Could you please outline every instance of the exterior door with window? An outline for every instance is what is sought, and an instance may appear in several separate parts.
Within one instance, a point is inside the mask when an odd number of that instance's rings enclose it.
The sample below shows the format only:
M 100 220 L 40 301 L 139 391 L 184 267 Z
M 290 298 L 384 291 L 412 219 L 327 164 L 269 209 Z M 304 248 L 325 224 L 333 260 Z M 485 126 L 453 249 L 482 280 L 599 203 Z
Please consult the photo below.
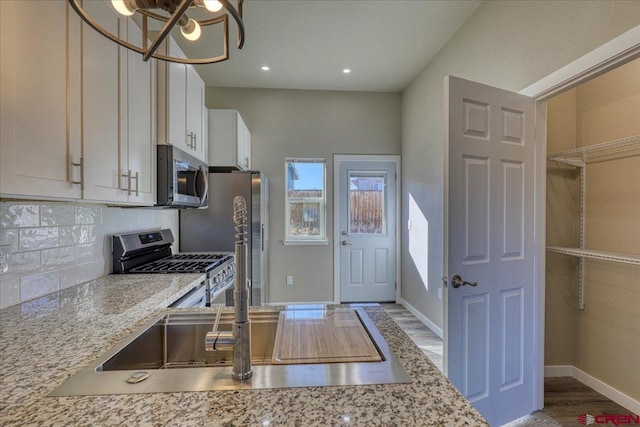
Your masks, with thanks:
M 445 365 L 449 379 L 492 425 L 500 425 L 535 411 L 535 317 L 536 250 L 534 214 L 536 197 L 535 179 L 536 175 L 535 104 L 531 98 L 504 90 L 449 76 L 445 82 L 445 100 L 448 122 L 445 127 L 448 141 L 447 264 L 448 285 L 445 308 Z
M 396 162 L 364 161 L 345 161 L 340 163 L 339 193 L 340 201 L 340 222 L 336 225 L 340 231 L 338 245 L 340 253 L 340 302 L 381 302 L 396 301 Z

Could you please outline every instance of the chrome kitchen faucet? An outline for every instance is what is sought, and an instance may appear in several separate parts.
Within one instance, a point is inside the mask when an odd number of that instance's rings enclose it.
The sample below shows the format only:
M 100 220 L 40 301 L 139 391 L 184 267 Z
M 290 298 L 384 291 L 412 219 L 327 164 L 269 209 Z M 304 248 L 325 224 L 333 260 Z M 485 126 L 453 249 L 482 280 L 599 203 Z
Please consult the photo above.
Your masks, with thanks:
M 247 253 L 246 225 L 247 215 L 246 201 L 242 196 L 236 196 L 233 201 L 233 217 L 236 232 L 235 257 L 237 269 L 234 286 L 234 318 L 231 331 L 217 331 L 221 312 L 219 308 L 214 324 L 213 330 L 207 333 L 205 340 L 205 350 L 210 351 L 233 351 L 233 367 L 231 375 L 234 380 L 244 380 L 250 378 L 253 373 L 251 362 L 251 326 L 248 311 Z

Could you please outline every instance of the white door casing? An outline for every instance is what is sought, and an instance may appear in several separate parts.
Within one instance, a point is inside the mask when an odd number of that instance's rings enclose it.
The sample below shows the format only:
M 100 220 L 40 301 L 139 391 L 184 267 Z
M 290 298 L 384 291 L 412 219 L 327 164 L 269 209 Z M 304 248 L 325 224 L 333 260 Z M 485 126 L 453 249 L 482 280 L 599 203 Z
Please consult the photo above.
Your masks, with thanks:
M 499 425 L 535 411 L 535 326 L 536 246 L 534 229 L 536 162 L 535 131 L 535 101 L 529 97 L 449 76 L 445 80 L 446 139 L 448 144 L 447 197 L 445 266 L 449 284 L 445 296 L 445 368 L 451 381 L 492 425 Z M 454 288 L 452 284 L 456 275 L 469 284 Z
M 336 159 L 334 164 L 336 177 L 334 197 L 336 201 L 335 208 L 335 236 L 334 249 L 336 253 L 336 279 L 339 283 L 335 299 L 340 302 L 375 302 L 396 300 L 397 264 L 397 195 L 396 174 L 397 160 L 386 161 L 382 158 L 377 158 L 373 161 L 363 159 L 357 160 Z M 376 210 L 375 206 L 382 206 L 381 212 Z M 357 223 L 357 217 L 364 220 Z

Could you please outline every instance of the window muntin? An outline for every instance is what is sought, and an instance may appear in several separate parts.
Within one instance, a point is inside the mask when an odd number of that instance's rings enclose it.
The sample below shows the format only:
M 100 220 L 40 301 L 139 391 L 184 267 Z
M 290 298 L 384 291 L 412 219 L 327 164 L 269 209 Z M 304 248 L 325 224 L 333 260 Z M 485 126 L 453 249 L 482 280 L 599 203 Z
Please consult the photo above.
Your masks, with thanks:
M 326 159 L 294 159 L 288 158 L 285 163 L 286 167 L 286 236 L 285 241 L 294 242 L 302 242 L 307 241 L 311 242 L 326 241 L 326 212 L 325 208 L 326 192 L 325 186 L 326 180 Z

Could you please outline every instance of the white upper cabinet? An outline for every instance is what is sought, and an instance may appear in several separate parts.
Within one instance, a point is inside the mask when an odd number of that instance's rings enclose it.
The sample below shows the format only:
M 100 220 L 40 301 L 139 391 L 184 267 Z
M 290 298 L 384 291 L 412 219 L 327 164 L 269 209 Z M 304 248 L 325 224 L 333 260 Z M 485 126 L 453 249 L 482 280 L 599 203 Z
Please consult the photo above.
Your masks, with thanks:
M 241 116 L 236 110 L 224 109 L 211 109 L 209 112 L 208 131 L 209 149 L 209 165 L 223 167 L 235 167 L 241 170 L 251 170 L 251 135 L 249 130 Z
M 153 61 L 143 62 L 141 55 L 121 47 L 85 25 L 83 33 L 83 122 L 84 186 L 83 198 L 87 200 L 121 204 L 154 205 L 155 197 L 154 105 L 155 67 Z M 106 1 L 85 2 L 85 8 L 104 28 L 137 45 L 141 44 L 141 31 L 132 20 L 121 18 Z
M 3 196 L 32 198 L 77 199 L 118 204 L 153 205 L 155 201 L 155 89 L 155 60 L 144 62 L 139 54 L 130 51 L 109 40 L 82 22 L 66 1 L 0 1 L 1 30 L 1 86 L 2 90 L 0 172 L 0 192 Z M 140 45 L 141 31 L 130 19 L 123 18 L 112 9 L 110 1 L 86 1 L 84 7 L 97 23 L 112 33 Z
M 192 66 L 183 64 L 162 61 L 158 61 L 158 144 L 171 144 L 199 159 L 206 162 L 207 146 L 201 142 L 205 141 L 202 119 L 204 102 L 204 82 Z M 185 58 L 184 54 L 174 39 L 169 36 L 161 49 L 168 49 L 171 56 Z
M 203 121 L 203 114 L 205 91 L 205 85 L 203 81 L 192 65 L 188 65 L 187 68 L 187 122 L 187 132 L 189 148 L 195 152 L 195 157 L 206 162 L 207 147 L 208 143 L 205 137 Z
M 79 182 L 81 177 L 80 92 L 80 20 L 65 2 L 41 1 L 0 1 L 0 89 L 1 93 L 0 126 L 0 194 L 7 196 L 46 197 L 61 199 L 76 199 L 81 197 L 81 186 L 71 181 Z
M 126 141 L 127 137 L 126 120 L 126 105 L 121 105 L 120 100 L 122 96 L 126 101 L 126 51 L 118 45 L 83 23 L 82 50 L 83 116 L 84 199 L 95 201 L 127 202 L 128 196 L 121 186 L 123 161 L 126 156 Z M 84 8 L 94 20 L 108 31 L 123 38 L 126 30 L 126 23 L 105 1 L 93 1 L 84 3 Z M 121 156 L 121 145 L 125 147 Z
M 140 54 L 127 49 L 127 124 L 127 157 L 123 161 L 121 169 L 122 175 L 126 175 L 127 182 L 123 184 L 127 190 L 129 202 L 144 205 L 153 205 L 156 201 L 155 193 L 156 181 L 156 81 L 156 67 L 154 59 L 144 62 Z M 129 42 L 139 46 L 142 46 L 142 30 L 131 20 L 127 20 Z

